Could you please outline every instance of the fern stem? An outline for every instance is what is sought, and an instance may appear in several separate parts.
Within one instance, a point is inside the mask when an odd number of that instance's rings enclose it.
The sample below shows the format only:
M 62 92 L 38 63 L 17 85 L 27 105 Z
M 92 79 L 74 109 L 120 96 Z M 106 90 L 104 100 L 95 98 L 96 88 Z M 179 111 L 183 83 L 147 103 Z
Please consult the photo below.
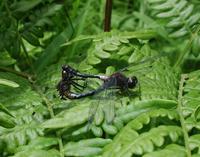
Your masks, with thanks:
M 15 74 L 24 78 L 25 78 L 32 83 L 35 78 L 33 75 L 23 72 L 20 72 L 10 68 L 0 66 L 0 70 L 7 72 L 9 72 Z
M 54 118 L 55 117 L 54 112 L 52 108 L 52 104 L 51 103 L 41 91 L 41 90 L 36 87 L 37 90 L 42 97 L 42 98 L 47 106 L 48 109 L 50 114 L 51 118 Z
M 61 135 L 59 135 L 59 134 L 56 130 L 56 135 L 58 138 L 59 148 L 60 152 L 60 156 L 63 157 L 64 157 L 64 151 L 62 139 Z
M 183 102 L 182 104 L 183 94 L 185 80 L 189 77 L 185 74 L 183 74 L 182 73 L 181 78 L 179 85 L 178 101 L 178 106 L 177 108 L 180 119 L 181 125 L 183 132 L 185 144 L 186 149 L 187 157 L 191 157 L 191 151 L 189 147 L 189 138 L 185 124 L 184 115 L 183 117 L 182 110 L 182 106 Z

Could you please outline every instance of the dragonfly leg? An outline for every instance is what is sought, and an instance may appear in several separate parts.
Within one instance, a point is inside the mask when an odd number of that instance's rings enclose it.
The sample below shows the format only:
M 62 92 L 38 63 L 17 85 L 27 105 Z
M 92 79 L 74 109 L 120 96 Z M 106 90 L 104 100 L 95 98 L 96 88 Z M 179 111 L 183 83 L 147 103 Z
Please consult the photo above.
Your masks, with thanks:
M 86 88 L 88 85 L 88 83 L 86 79 L 83 86 L 83 88 Z
M 77 90 L 82 91 L 83 91 L 84 88 L 85 87 L 75 82 L 72 82 L 73 88 L 74 86 Z
M 63 100 L 65 100 L 67 99 L 63 96 L 61 96 L 62 101 Z
M 72 81 L 72 84 L 77 86 L 81 88 L 85 87 L 79 84 L 74 81 Z
M 133 93 L 132 95 L 128 89 L 126 89 L 125 92 L 127 93 L 128 97 L 134 96 L 133 95 Z
M 84 78 L 76 78 L 72 79 L 72 85 L 75 86 L 78 86 L 83 89 L 80 90 L 80 89 L 78 90 L 83 91 L 84 88 L 88 87 L 87 86 L 87 80 Z M 84 84 L 82 85 L 79 84 L 74 81 L 79 81 L 80 80 L 84 81 Z M 77 87 L 75 87 L 75 88 L 76 88 Z

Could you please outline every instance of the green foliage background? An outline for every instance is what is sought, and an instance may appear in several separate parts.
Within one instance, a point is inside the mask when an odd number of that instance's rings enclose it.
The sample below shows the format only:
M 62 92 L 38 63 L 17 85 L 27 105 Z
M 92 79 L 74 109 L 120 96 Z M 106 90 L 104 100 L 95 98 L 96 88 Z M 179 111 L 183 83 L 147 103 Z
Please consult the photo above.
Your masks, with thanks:
M 199 67 L 200 41 L 199 25 L 200 17 L 200 2 L 196 0 L 113 0 L 112 21 L 112 32 L 103 32 L 103 27 L 105 0 L 71 0 L 65 1 L 43 0 L 1 0 L 0 5 L 0 111 L 0 156 L 5 157 L 11 156 L 16 157 L 61 157 L 68 156 L 129 157 L 133 156 L 154 157 L 168 156 L 185 157 L 196 157 L 200 156 L 200 75 Z M 90 97 L 78 100 L 60 100 L 55 87 L 61 78 L 61 68 L 63 64 L 68 64 L 82 72 L 96 74 L 104 74 L 109 75 L 118 70 L 128 66 L 125 76 L 137 76 L 140 86 L 133 90 L 134 96 L 118 95 L 111 100 L 104 99 L 100 102 Z M 88 130 L 89 114 L 93 105 L 96 105 L 96 113 L 92 124 Z M 133 66 L 133 64 L 151 58 L 150 62 Z M 90 87 L 95 88 L 98 82 Z M 112 119 L 113 123 L 106 123 Z M 163 56 L 164 52 L 170 55 Z M 161 57 L 153 59 L 156 55 Z

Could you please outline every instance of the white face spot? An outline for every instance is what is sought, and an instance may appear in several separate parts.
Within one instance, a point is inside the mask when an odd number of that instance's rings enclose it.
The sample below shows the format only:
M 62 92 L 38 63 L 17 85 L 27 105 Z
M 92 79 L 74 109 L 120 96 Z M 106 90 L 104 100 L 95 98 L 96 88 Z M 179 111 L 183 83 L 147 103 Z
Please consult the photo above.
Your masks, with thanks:
M 106 80 L 110 77 L 107 76 L 99 75 L 100 79 L 105 81 Z
M 131 83 L 133 82 L 132 78 L 128 78 L 128 82 Z
M 63 73 L 65 74 L 66 72 L 64 69 Z

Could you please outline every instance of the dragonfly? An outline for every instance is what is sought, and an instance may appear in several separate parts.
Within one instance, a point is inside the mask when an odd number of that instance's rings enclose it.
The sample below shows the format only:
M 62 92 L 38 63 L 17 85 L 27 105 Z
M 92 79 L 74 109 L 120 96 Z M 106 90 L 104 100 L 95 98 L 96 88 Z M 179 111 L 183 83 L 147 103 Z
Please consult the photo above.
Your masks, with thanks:
M 152 56 L 139 62 L 133 63 L 126 67 L 119 70 L 108 76 L 104 75 L 99 75 L 82 73 L 68 65 L 62 66 L 62 78 L 58 84 L 57 89 L 62 99 L 79 99 L 87 97 L 93 96 L 93 99 L 90 109 L 88 119 L 88 128 L 91 128 L 91 124 L 99 125 L 101 123 L 97 121 L 99 112 L 103 112 L 105 120 L 107 124 L 111 124 L 115 117 L 115 113 L 116 107 L 115 105 L 117 101 L 115 100 L 117 91 L 121 94 L 128 94 L 128 98 L 133 95 L 138 97 L 141 101 L 141 92 L 140 87 L 141 77 L 139 82 L 138 77 L 134 74 L 129 77 L 125 75 L 125 71 L 132 71 L 133 66 L 137 67 L 137 65 L 144 65 L 145 63 L 150 63 L 164 56 L 168 56 L 165 54 L 160 55 Z M 82 92 L 84 88 L 87 88 L 87 84 L 81 84 L 77 81 L 87 82 L 85 81 L 89 79 L 97 79 L 102 82 L 97 88 L 90 90 L 86 92 Z M 135 89 L 138 85 L 139 91 L 132 91 L 132 89 Z M 72 92 L 72 88 L 74 88 L 80 92 Z M 99 98 L 97 97 L 102 91 L 103 93 Z M 146 64 L 148 65 L 145 67 L 151 67 L 151 64 Z M 140 70 L 142 70 L 137 68 L 133 70 L 135 71 Z M 154 83 L 156 81 L 149 80 L 148 82 L 152 81 Z M 149 72 L 149 68 L 148 69 L 148 73 Z M 95 98 L 99 99 L 95 100 Z M 144 68 L 144 66 L 141 67 Z
M 136 76 L 128 77 L 127 77 L 120 72 L 116 72 L 111 75 L 112 76 L 98 75 L 84 74 L 79 72 L 68 65 L 64 65 L 63 67 L 62 65 L 62 78 L 60 82 L 58 83 L 57 88 L 62 99 L 65 99 L 65 97 L 71 99 L 79 99 L 84 97 L 91 96 L 95 94 L 97 94 L 107 89 L 119 89 L 121 92 L 128 91 L 128 89 L 133 89 L 137 84 L 138 80 Z M 92 90 L 86 93 L 75 93 L 71 92 L 71 86 L 75 87 L 76 89 L 80 90 L 86 87 L 86 85 L 84 86 L 76 82 L 78 80 L 83 80 L 83 81 L 88 78 L 95 78 L 99 79 L 103 81 L 103 84 L 98 88 L 94 90 Z
M 117 89 L 122 93 L 128 92 L 130 88 L 131 89 L 135 88 L 138 83 L 138 78 L 135 76 L 130 77 L 126 77 L 122 72 L 127 70 L 129 67 L 151 61 L 153 61 L 163 56 L 166 56 L 166 54 L 160 54 L 162 55 L 153 56 L 147 59 L 141 61 L 137 63 L 134 63 L 116 72 L 109 76 L 101 75 L 96 75 L 81 73 L 77 70 L 68 65 L 66 65 L 62 66 L 62 78 L 58 84 L 57 87 L 57 92 L 58 90 L 61 98 L 62 99 L 67 99 L 65 98 L 72 99 L 78 99 L 94 95 L 108 89 Z M 92 90 L 89 91 L 85 93 L 75 93 L 71 91 L 72 87 L 73 87 L 78 90 L 81 91 L 87 86 L 86 84 L 82 85 L 76 82 L 80 80 L 85 81 L 89 78 L 94 78 L 99 79 L 104 82 L 103 83 L 99 88 Z

